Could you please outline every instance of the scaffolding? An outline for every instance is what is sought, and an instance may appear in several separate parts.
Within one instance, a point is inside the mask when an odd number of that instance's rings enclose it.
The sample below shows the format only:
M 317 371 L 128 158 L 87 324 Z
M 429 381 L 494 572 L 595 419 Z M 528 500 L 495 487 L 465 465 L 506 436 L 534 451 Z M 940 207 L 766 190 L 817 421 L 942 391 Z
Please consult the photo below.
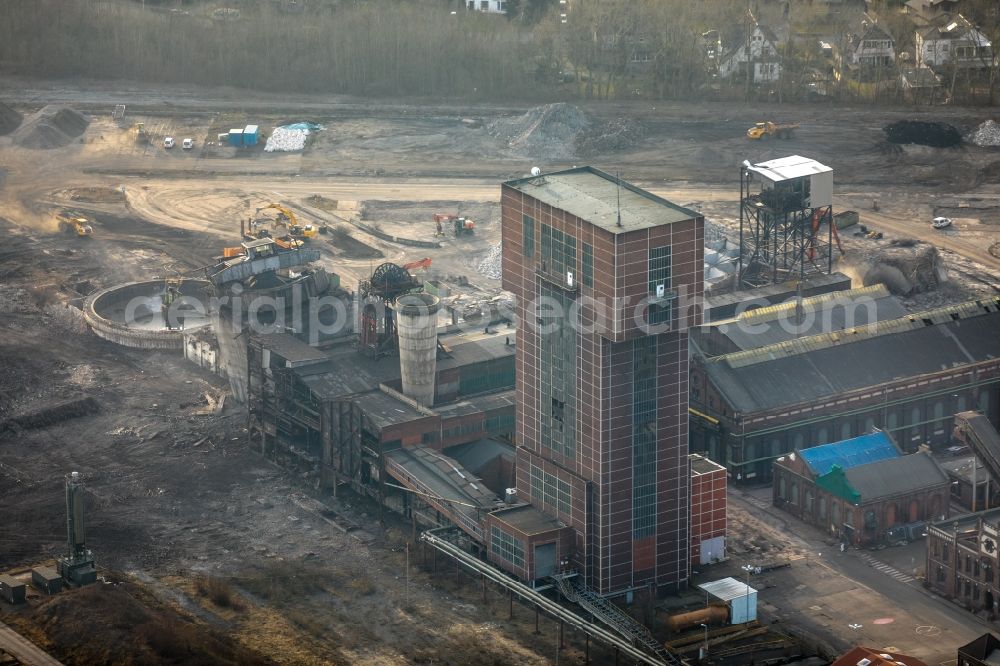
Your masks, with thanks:
M 812 160 L 794 156 L 753 165 L 744 161 L 740 179 L 740 235 L 739 288 L 751 289 L 795 279 L 800 280 L 811 274 L 832 272 L 834 240 L 839 244 L 832 212 L 832 170 Z

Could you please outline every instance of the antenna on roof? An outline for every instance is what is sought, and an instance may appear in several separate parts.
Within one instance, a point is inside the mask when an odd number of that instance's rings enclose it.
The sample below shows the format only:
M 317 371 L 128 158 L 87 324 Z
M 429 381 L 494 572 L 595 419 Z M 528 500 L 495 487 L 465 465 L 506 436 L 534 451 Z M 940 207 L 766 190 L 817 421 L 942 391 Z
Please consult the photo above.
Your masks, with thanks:
M 617 188 L 616 192 L 617 196 L 617 221 L 616 223 L 619 228 L 623 226 L 621 218 L 620 190 L 621 182 L 620 175 L 620 171 L 616 170 L 616 184 Z

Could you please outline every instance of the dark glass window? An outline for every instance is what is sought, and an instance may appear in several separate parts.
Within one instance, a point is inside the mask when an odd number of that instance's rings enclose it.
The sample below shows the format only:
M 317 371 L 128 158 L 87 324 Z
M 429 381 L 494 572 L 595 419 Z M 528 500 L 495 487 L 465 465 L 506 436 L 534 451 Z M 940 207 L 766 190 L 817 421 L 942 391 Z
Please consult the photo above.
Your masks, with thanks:
M 635 538 L 641 538 L 655 534 L 656 516 L 656 492 L 657 444 L 656 421 L 657 369 L 656 356 L 658 339 L 654 336 L 647 336 L 633 341 L 633 529 Z
M 535 245 L 535 226 L 534 219 L 527 215 L 523 215 L 522 234 L 523 252 L 524 256 L 529 258 L 534 255 Z
M 593 287 L 593 250 L 592 246 L 586 243 L 583 243 L 582 266 L 582 279 L 584 286 Z

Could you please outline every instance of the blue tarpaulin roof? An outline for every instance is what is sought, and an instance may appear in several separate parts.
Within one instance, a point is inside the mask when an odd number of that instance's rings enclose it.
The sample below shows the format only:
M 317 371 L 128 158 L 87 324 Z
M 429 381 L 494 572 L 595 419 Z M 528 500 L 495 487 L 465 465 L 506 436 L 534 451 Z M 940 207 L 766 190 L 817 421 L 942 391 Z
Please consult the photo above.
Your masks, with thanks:
M 877 432 L 842 441 L 801 450 L 798 453 L 816 475 L 826 475 L 835 464 L 845 470 L 853 467 L 887 459 L 900 457 L 900 452 L 887 435 L 883 432 Z
M 299 122 L 281 126 L 285 129 L 296 130 L 305 130 L 314 131 L 324 129 L 319 125 L 314 123 L 308 122 Z

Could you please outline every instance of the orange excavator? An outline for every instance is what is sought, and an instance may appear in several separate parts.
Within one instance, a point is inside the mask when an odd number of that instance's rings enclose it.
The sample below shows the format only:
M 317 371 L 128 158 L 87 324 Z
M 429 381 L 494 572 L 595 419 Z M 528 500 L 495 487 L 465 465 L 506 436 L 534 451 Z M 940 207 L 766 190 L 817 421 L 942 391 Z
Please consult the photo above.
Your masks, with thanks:
M 425 269 L 429 268 L 432 264 L 432 258 L 426 257 L 419 260 L 402 265 L 404 269 L 408 271 L 412 271 L 416 269 Z

